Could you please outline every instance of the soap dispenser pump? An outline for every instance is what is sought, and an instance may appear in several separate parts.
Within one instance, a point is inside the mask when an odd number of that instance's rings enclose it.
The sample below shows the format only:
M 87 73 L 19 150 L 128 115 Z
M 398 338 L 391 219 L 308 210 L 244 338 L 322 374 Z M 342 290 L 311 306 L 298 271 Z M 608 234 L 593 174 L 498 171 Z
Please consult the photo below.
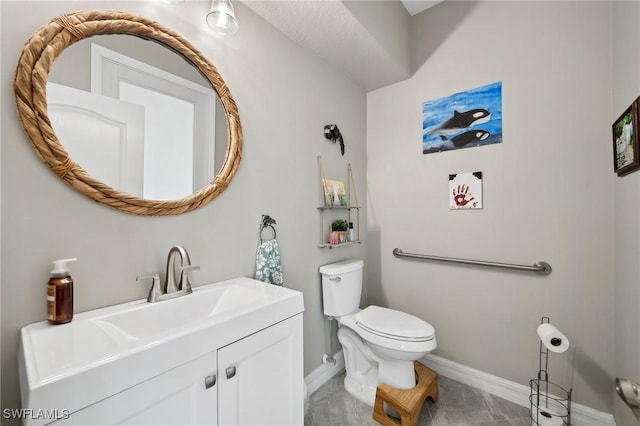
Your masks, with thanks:
M 76 261 L 77 257 L 76 258 L 62 259 L 53 261 L 53 266 L 48 283 L 47 296 L 48 321 L 53 324 L 61 324 L 70 322 L 73 317 L 73 283 L 67 262 Z

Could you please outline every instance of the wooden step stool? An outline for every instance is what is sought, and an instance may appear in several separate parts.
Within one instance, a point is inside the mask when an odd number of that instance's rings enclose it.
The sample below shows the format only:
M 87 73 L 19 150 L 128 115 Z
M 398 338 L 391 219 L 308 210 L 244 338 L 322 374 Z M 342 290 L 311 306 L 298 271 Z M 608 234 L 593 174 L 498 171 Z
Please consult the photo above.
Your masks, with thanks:
M 417 378 L 417 382 L 416 386 L 410 389 L 400 389 L 394 388 L 384 383 L 380 383 L 377 388 L 373 414 L 373 419 L 381 424 L 385 426 L 417 426 L 421 409 L 427 397 L 430 397 L 435 403 L 438 398 L 438 393 L 437 374 L 432 370 L 416 361 L 414 363 Z M 384 401 L 399 413 L 401 422 L 399 423 L 385 412 L 383 406 Z

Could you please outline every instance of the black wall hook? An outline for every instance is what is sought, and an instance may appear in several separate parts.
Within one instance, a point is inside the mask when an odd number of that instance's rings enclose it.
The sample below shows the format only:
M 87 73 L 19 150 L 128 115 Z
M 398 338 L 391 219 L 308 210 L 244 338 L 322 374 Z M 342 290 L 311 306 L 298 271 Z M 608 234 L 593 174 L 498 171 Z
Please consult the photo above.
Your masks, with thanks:
M 329 124 L 324 126 L 324 131 L 325 137 L 335 143 L 339 140 L 341 150 L 341 154 L 344 155 L 345 149 L 344 141 L 341 132 L 336 124 Z

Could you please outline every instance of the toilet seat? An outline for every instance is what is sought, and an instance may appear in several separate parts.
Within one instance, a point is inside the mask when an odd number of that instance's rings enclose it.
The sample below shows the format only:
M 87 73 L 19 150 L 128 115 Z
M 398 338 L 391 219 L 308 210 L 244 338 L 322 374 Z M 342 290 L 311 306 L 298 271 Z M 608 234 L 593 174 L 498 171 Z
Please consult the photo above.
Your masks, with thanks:
M 363 329 L 369 332 L 385 338 L 410 342 L 425 342 L 433 339 L 435 334 L 434 328 L 427 322 L 419 318 L 403 312 L 381 307 L 375 305 L 371 305 L 355 315 L 356 324 Z
M 336 318 L 341 325 L 350 328 L 364 340 L 372 344 L 389 349 L 407 352 L 431 352 L 436 346 L 435 331 L 431 325 L 418 318 L 402 312 L 372 305 L 362 310 L 358 310 L 342 317 Z M 407 324 L 407 328 L 403 332 L 402 324 Z M 399 316 L 402 320 L 398 321 Z

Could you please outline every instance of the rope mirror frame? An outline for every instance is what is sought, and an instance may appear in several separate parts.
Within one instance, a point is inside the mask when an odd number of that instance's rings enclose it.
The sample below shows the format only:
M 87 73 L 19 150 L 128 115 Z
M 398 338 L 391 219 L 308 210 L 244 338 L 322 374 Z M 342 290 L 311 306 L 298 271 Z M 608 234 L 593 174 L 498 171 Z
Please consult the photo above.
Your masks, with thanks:
M 226 84 L 215 67 L 191 44 L 176 33 L 154 21 L 124 12 L 101 10 L 78 11 L 56 17 L 36 31 L 27 41 L 19 58 L 14 78 L 14 92 L 19 121 L 38 156 L 54 173 L 78 191 L 96 201 L 122 211 L 138 215 L 155 216 L 178 215 L 201 207 L 209 203 L 226 189 L 237 170 L 241 159 L 243 141 L 241 125 L 237 106 Z M 95 179 L 71 158 L 56 136 L 49 119 L 46 98 L 46 87 L 50 68 L 55 60 L 67 46 L 87 37 L 108 34 L 121 34 L 134 36 L 161 44 L 178 54 L 197 69 L 216 91 L 224 108 L 227 121 L 227 148 L 222 166 L 212 182 L 194 194 L 178 200 L 149 200 L 119 191 Z

